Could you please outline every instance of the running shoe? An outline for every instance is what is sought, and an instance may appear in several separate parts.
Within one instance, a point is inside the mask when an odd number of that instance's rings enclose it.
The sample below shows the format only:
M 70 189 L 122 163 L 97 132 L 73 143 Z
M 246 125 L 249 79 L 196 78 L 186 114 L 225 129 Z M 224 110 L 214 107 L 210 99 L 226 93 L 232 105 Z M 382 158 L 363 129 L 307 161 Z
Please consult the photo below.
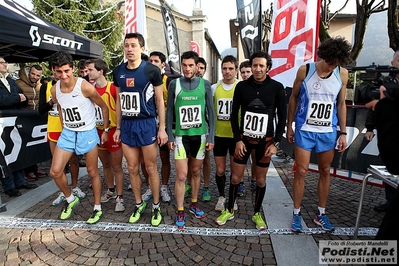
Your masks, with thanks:
M 186 219 L 184 211 L 178 211 L 178 213 L 176 217 L 176 225 L 180 230 L 184 228 L 185 224 L 185 221 Z
M 125 209 L 124 202 L 123 198 L 117 197 L 116 200 L 115 212 L 123 212 Z
M 47 177 L 48 175 L 48 174 L 43 172 L 37 171 L 33 173 L 35 174 L 34 175 L 39 178 Z
M 187 184 L 185 187 L 185 193 L 184 197 L 189 197 L 187 196 L 191 193 L 191 189 L 192 191 L 191 185 Z
M 195 215 L 195 217 L 201 219 L 201 218 L 205 218 L 204 210 L 203 212 L 199 207 L 198 203 L 191 203 L 189 207 L 189 211 Z
M 152 199 L 153 195 L 152 196 L 152 192 L 150 188 L 150 186 L 142 196 L 142 200 L 146 202 L 147 202 Z
M 131 184 L 129 184 L 127 189 L 128 191 L 132 191 L 132 187 Z
M 25 177 L 26 180 L 38 180 L 38 178 L 33 174 L 35 173 L 28 173 Z
M 162 202 L 167 203 L 169 203 L 171 199 L 169 194 L 168 191 L 168 187 L 166 185 L 162 185 L 161 188 L 161 198 Z
M 138 222 L 141 217 L 142 212 L 145 210 L 147 204 L 144 200 L 141 205 L 139 207 L 135 206 L 134 212 L 132 214 L 129 219 L 129 223 L 134 223 Z
M 73 209 L 79 202 L 79 198 L 75 196 L 73 201 L 70 203 L 69 203 L 66 201 L 65 201 L 63 209 L 61 213 L 60 218 L 62 220 L 68 219 L 72 214 Z
M 101 218 L 103 213 L 102 212 L 101 210 L 94 210 L 91 216 L 86 222 L 88 224 L 94 224 L 98 222 L 99 222 L 100 218 Z
M 221 195 L 218 199 L 218 201 L 216 205 L 215 206 L 215 210 L 217 211 L 221 211 L 225 210 L 225 206 L 226 198 L 222 196 Z
M 203 191 L 202 197 L 202 201 L 207 202 L 211 201 L 211 196 L 208 188 L 204 188 Z
M 240 197 L 244 197 L 245 195 L 245 187 L 244 183 L 240 183 L 239 186 L 238 193 L 236 194 Z
M 233 209 L 235 210 L 233 211 L 237 211 L 238 210 L 237 199 L 236 199 L 234 203 Z
M 80 198 L 78 199 L 82 199 L 86 197 L 86 194 L 78 187 L 76 187 L 72 189 L 72 193 L 76 196 Z
M 215 222 L 217 222 L 215 223 L 219 225 L 223 225 L 229 220 L 235 219 L 234 218 L 234 212 L 230 213 L 227 209 L 223 211 L 222 211 L 221 215 L 217 218 Z
M 291 226 L 291 231 L 299 233 L 302 232 L 302 217 L 300 213 L 299 214 L 295 214 L 294 213 L 293 218 Z
M 151 225 L 157 227 L 161 223 L 162 219 L 162 217 L 160 207 L 156 207 L 158 208 L 152 208 L 152 214 L 151 221 Z
M 257 185 L 256 180 L 251 180 L 251 184 L 250 188 L 252 192 L 256 191 Z
M 331 223 L 327 215 L 323 214 L 321 215 L 316 215 L 314 221 L 316 224 L 321 226 L 323 230 L 328 231 L 334 231 L 335 229 L 335 228 Z
M 266 229 L 267 227 L 267 226 L 260 213 L 258 211 L 252 218 L 252 220 L 255 224 L 257 229 L 262 231 Z
M 112 192 L 108 189 L 107 188 L 107 192 L 102 196 L 101 197 L 101 203 L 103 203 L 107 202 L 112 199 L 115 199 L 117 197 L 117 193 L 116 191 Z
M 65 200 L 65 196 L 63 192 L 59 192 L 57 197 L 52 203 L 53 206 L 57 206 L 61 205 L 64 201 Z

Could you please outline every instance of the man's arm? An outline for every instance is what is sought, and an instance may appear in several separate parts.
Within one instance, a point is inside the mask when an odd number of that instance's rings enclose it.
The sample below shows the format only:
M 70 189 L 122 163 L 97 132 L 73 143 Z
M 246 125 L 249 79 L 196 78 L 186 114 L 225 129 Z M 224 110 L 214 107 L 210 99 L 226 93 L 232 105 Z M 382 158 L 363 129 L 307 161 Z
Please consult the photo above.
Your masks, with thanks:
M 239 129 L 239 119 L 240 121 L 239 112 L 241 103 L 240 84 L 239 82 L 236 86 L 233 97 L 232 109 L 230 117 L 231 125 L 233 134 L 233 138 L 237 141 L 241 140 Z M 244 115 L 243 110 L 241 110 L 241 115 Z
M 346 132 L 346 118 L 347 112 L 345 99 L 346 97 L 346 88 L 348 80 L 348 73 L 347 69 L 341 67 L 340 70 L 340 75 L 342 83 L 342 86 L 337 99 L 337 111 L 338 121 L 341 133 L 342 132 Z M 346 148 L 347 144 L 346 137 L 347 136 L 342 134 L 339 138 L 338 145 L 338 152 L 343 152 Z
M 281 88 L 277 93 L 276 98 L 277 102 L 276 106 L 277 112 L 277 120 L 278 122 L 276 128 L 274 139 L 275 142 L 280 142 L 285 129 L 287 114 L 287 109 L 285 99 L 285 91 L 282 85 L 281 84 Z
M 39 106 L 38 110 L 41 115 L 43 115 L 47 113 L 52 107 L 54 103 L 51 101 L 47 102 L 46 100 L 47 84 L 42 84 L 39 94 Z
M 158 141 L 158 143 L 160 146 L 164 145 L 167 141 L 167 135 L 165 131 L 165 109 L 163 91 L 163 85 L 161 84 L 162 85 L 154 86 L 155 94 L 155 101 L 159 119 Z
M 211 87 L 211 85 L 209 81 L 205 80 L 206 100 L 206 106 L 208 117 L 209 134 L 208 137 L 207 142 L 210 143 L 214 144 L 215 126 L 215 115 L 214 108 L 213 95 Z
M 167 109 L 166 114 L 166 126 L 168 138 L 168 142 L 174 142 L 175 140 L 173 133 L 173 125 L 174 107 L 175 95 L 176 81 L 177 79 L 171 81 L 168 87 Z
M 306 76 L 306 65 L 302 65 L 298 70 L 296 76 L 295 80 L 294 80 L 292 92 L 289 100 L 287 116 L 287 133 L 286 135 L 288 142 L 293 143 L 294 139 L 294 133 L 292 127 L 292 125 L 296 111 L 297 107 L 299 94 L 301 85 Z

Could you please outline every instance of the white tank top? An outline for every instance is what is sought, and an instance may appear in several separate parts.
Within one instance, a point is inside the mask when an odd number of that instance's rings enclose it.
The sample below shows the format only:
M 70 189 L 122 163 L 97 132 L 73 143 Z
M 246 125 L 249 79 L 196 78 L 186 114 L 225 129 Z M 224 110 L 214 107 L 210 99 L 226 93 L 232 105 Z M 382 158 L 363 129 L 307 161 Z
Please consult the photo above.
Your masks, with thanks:
M 93 103 L 90 98 L 86 98 L 83 94 L 81 88 L 83 78 L 78 78 L 74 88 L 70 93 L 65 93 L 61 92 L 60 87 L 60 80 L 56 84 L 56 96 L 59 103 L 61 107 L 63 120 L 63 126 L 73 131 L 85 131 L 93 129 L 96 125 L 95 107 Z

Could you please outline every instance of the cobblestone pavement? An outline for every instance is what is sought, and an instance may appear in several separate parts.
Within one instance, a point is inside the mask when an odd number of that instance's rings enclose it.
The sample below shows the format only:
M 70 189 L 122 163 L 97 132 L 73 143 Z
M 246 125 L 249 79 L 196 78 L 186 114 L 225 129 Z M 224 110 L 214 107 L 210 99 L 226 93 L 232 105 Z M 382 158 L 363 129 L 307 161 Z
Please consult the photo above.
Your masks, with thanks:
M 0 265 L 167 265 L 277 265 L 269 235 L 263 234 L 255 236 L 211 236 L 191 234 L 171 233 L 128 232 L 118 231 L 50 229 L 0 228 Z M 217 190 L 214 178 L 214 163 L 211 174 L 210 189 L 212 197 L 211 202 L 200 202 L 200 206 L 206 213 L 205 219 L 197 219 L 187 211 L 189 199 L 185 203 L 187 219 L 186 227 L 237 229 L 253 230 L 255 226 L 251 220 L 253 209 L 254 194 L 248 189 L 244 197 L 239 198 L 238 203 L 239 208 L 235 215 L 235 219 L 220 227 L 213 222 L 219 213 L 213 209 L 217 201 Z M 336 227 L 354 227 L 361 186 L 360 183 L 332 177 L 331 190 L 327 208 L 327 213 Z M 384 202 L 384 189 L 367 185 L 360 227 L 378 227 L 383 217 L 382 213 L 377 213 L 373 210 L 374 206 Z M 317 226 L 312 222 L 317 208 L 317 174 L 310 171 L 306 181 L 306 188 L 303 202 L 302 215 L 308 227 L 312 228 Z M 111 201 L 102 204 L 104 214 L 101 223 L 122 223 L 126 225 L 133 210 L 134 198 L 132 192 L 125 190 L 124 195 L 126 210 L 122 213 L 114 213 L 115 202 Z M 16 217 L 20 218 L 58 220 L 62 208 L 50 206 L 57 194 L 54 194 Z M 75 209 L 71 221 L 86 221 L 91 213 L 93 206 L 93 195 L 89 185 L 90 181 L 88 175 L 79 179 L 79 186 L 88 194 Z M 176 213 L 174 190 L 175 171 L 172 164 L 172 171 L 169 187 L 173 202 L 161 205 L 165 224 L 173 226 Z M 290 194 L 292 195 L 292 161 L 274 161 L 275 167 Z M 352 239 L 352 236 L 339 236 L 327 234 L 313 235 L 315 241 L 334 239 Z M 150 225 L 150 204 L 145 211 L 139 223 L 145 225 Z M 39 165 L 41 170 L 48 172 L 49 162 Z M 51 181 L 51 176 L 35 181 L 39 184 Z M 3 203 L 8 201 L 8 197 L 1 191 Z M 281 228 L 289 228 L 291 220 L 286 222 Z M 125 189 L 128 185 L 128 176 L 125 172 Z M 358 239 L 373 239 L 372 236 L 363 236 Z M 143 183 L 143 194 L 148 184 Z M 249 181 L 245 179 L 246 187 L 249 188 Z M 246 176 L 250 175 L 247 169 Z

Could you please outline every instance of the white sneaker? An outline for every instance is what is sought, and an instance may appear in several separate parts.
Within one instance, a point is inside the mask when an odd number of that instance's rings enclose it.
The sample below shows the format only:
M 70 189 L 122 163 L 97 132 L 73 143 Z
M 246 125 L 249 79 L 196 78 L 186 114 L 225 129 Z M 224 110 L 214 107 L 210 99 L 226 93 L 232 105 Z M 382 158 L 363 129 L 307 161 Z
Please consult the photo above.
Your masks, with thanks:
M 72 189 L 72 193 L 76 196 L 80 198 L 78 199 L 82 199 L 86 197 L 86 194 L 78 187 L 76 187 Z
M 161 196 L 162 202 L 164 202 L 165 204 L 165 202 L 169 203 L 171 199 L 169 194 L 168 193 L 168 187 L 166 185 L 162 185 L 161 188 Z
M 153 195 L 152 196 L 152 192 L 150 188 L 150 186 L 142 196 L 142 200 L 146 202 L 148 202 L 150 199 L 151 201 L 151 199 Z
M 124 201 L 122 198 L 117 197 L 116 200 L 115 212 L 123 212 L 125 210 Z
M 238 210 L 237 199 L 236 199 L 234 203 L 233 209 L 235 210 L 233 211 L 237 211 Z
M 63 192 L 59 192 L 57 197 L 52 203 L 53 206 L 57 206 L 61 205 L 64 201 L 65 200 L 65 196 Z
M 218 201 L 216 205 L 215 206 L 215 210 L 218 211 L 223 211 L 225 210 L 225 206 L 226 198 L 222 196 L 221 195 L 218 199 Z
M 116 192 L 112 192 L 108 189 L 106 193 L 102 196 L 101 197 L 101 202 L 103 203 L 107 202 L 112 199 L 115 199 L 117 196 L 117 192 L 115 191 Z
M 130 191 L 132 190 L 132 188 L 131 184 L 129 184 L 127 190 Z

